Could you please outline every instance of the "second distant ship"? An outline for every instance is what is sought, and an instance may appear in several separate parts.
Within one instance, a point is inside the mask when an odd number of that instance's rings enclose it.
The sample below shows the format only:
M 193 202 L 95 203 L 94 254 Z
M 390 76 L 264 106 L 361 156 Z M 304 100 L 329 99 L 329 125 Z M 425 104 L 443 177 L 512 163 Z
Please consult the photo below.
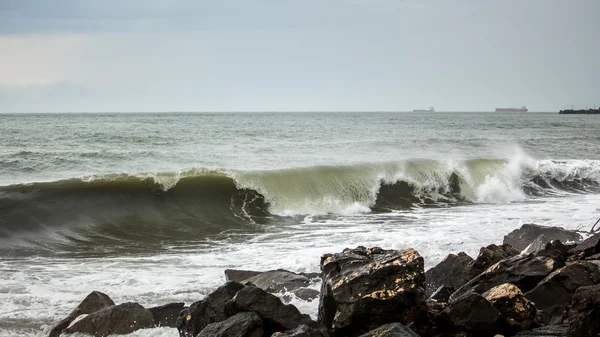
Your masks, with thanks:
M 496 108 L 495 111 L 498 112 L 527 112 L 528 110 L 525 105 L 520 108 Z
M 422 109 L 418 109 L 412 111 L 414 112 L 435 112 L 434 108 L 433 107 L 429 107 L 429 109 L 428 110 Z

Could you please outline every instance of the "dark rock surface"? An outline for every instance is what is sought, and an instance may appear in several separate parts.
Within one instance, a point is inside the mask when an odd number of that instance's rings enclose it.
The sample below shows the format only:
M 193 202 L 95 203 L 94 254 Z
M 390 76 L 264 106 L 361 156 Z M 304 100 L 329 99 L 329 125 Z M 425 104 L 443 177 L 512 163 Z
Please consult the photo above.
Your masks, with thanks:
M 390 323 L 392 324 L 387 324 L 359 336 L 362 337 L 419 337 L 419 335 L 414 332 L 409 328 L 399 323 Z
M 196 337 L 263 337 L 263 330 L 262 321 L 256 313 L 250 312 L 243 312 L 232 316 L 223 321 L 212 323 L 206 326 Z
M 465 269 L 468 264 L 475 260 L 463 252 L 456 254 L 450 254 L 438 264 L 428 270 L 425 274 L 426 281 L 425 282 L 425 296 L 429 297 L 442 286 L 450 286 L 454 289 L 457 289 L 463 286 L 467 281 L 465 275 Z
M 240 283 L 244 283 L 244 281 L 248 279 L 257 275 L 261 274 L 263 272 L 257 271 L 241 270 L 227 269 L 223 272 L 225 273 L 226 281 L 234 281 Z
M 86 314 L 90 314 L 99 310 L 105 308 L 115 305 L 115 304 L 109 296 L 101 292 L 93 291 L 85 297 L 83 301 L 65 318 L 59 322 L 56 326 L 54 326 L 49 335 L 49 337 L 58 337 L 75 319 L 81 315 Z
M 565 266 L 567 261 L 569 248 L 563 244 L 560 240 L 553 240 L 545 244 L 545 246 L 532 252 L 535 256 L 542 256 L 549 257 L 555 260 L 560 267 Z
M 452 287 L 446 286 L 440 286 L 429 298 L 428 300 L 436 302 L 445 303 L 449 301 L 450 297 L 455 291 L 456 290 Z
M 597 233 L 582 242 L 570 250 L 569 251 L 569 260 L 581 260 L 593 255 L 600 253 L 600 233 Z
M 453 325 L 456 329 L 469 332 L 474 334 L 483 336 L 495 332 L 499 323 L 501 315 L 499 311 L 488 301 L 482 296 L 476 293 L 471 292 L 459 297 L 445 308 L 441 314 L 441 318 L 451 324 L 446 324 L 446 330 L 451 330 Z
M 514 248 L 519 251 L 523 251 L 528 246 L 537 238 L 541 235 L 543 235 L 544 245 L 552 240 L 559 240 L 564 243 L 567 242 L 580 242 L 583 238 L 577 232 L 571 231 L 558 227 L 550 227 L 531 224 L 524 224 L 520 228 L 513 231 L 504 237 L 503 243 L 511 245 Z
M 128 334 L 140 329 L 149 328 L 154 327 L 154 320 L 151 312 L 137 303 L 124 303 L 122 304 L 108 307 L 95 312 L 74 323 L 72 326 L 64 330 L 67 333 L 78 333 L 87 334 L 95 336 L 107 336 L 110 334 Z
M 271 293 L 274 293 L 286 290 L 291 291 L 301 288 L 304 288 L 310 285 L 309 277 L 284 270 L 275 270 L 261 273 L 245 280 L 244 283 L 249 282 L 262 289 Z
M 483 296 L 501 313 L 503 321 L 501 331 L 509 334 L 513 334 L 519 331 L 525 330 L 530 328 L 534 322 L 537 310 L 534 304 L 525 297 L 519 288 L 512 284 L 506 283 L 495 287 L 484 293 Z
M 533 289 L 525 294 L 527 298 L 534 302 L 537 308 L 543 310 L 559 305 L 564 305 L 570 303 L 573 295 L 579 286 L 585 286 L 594 285 L 600 283 L 600 270 L 598 266 L 587 261 L 579 261 L 562 268 L 554 271 L 543 280 Z
M 600 333 L 600 285 L 596 285 L 592 286 L 587 286 L 578 288 L 572 300 L 572 306 L 568 315 L 569 327 L 568 331 L 570 337 L 597 337 Z
M 544 310 L 538 310 L 538 313 L 535 320 L 543 325 L 555 325 L 562 324 L 567 315 L 568 305 L 556 305 Z
M 556 261 L 547 257 L 540 257 L 532 255 L 527 255 L 523 256 L 517 256 L 502 260 L 469 282 L 459 289 L 450 297 L 450 303 L 456 298 L 468 292 L 473 291 L 477 293 L 483 293 L 496 286 L 506 283 L 511 283 L 517 286 L 521 291 L 526 292 L 534 288 L 538 282 L 544 279 L 545 277 L 558 268 Z
M 476 259 L 468 264 L 464 272 L 466 281 L 465 282 L 469 281 L 479 275 L 492 265 L 506 258 L 518 255 L 520 253 L 509 245 L 506 244 L 498 246 L 494 244 L 481 248 Z M 459 286 L 455 289 L 461 288 Z
M 209 324 L 222 321 L 226 319 L 230 316 L 225 314 L 224 309 L 225 305 L 235 296 L 238 291 L 242 290 L 245 286 L 237 282 L 229 281 L 207 296 L 203 300 L 195 302 L 187 310 L 183 310 L 178 317 L 176 325 L 181 337 L 194 337 Z
M 550 326 L 546 326 L 530 330 L 522 331 L 515 335 L 515 337 L 563 337 L 567 336 L 567 325 L 554 325 Z
M 329 337 L 328 332 L 323 328 L 316 328 L 306 325 L 301 325 L 293 329 L 283 332 L 277 332 L 272 335 L 272 337 Z
M 317 320 L 339 336 L 355 336 L 385 324 L 399 322 L 405 324 L 419 320 L 427 311 L 424 295 L 424 260 L 414 249 L 396 250 L 384 250 L 378 247 L 372 248 L 359 247 L 355 249 L 346 249 L 341 253 L 323 255 L 321 259 L 321 267 L 323 280 Z
M 176 323 L 180 313 L 184 308 L 184 302 L 178 303 L 171 303 L 160 306 L 154 307 L 148 309 L 152 314 L 156 326 L 172 327 L 174 328 L 176 327 Z

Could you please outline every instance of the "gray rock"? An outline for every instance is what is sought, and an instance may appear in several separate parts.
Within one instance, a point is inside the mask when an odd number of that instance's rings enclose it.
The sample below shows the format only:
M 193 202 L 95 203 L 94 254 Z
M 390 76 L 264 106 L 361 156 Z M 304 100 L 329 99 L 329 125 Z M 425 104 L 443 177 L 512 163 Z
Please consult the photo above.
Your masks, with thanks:
M 254 276 L 261 274 L 263 272 L 256 271 L 242 270 L 228 269 L 227 269 L 223 272 L 225 273 L 226 281 L 234 281 L 240 283 L 244 283 L 244 281 Z
M 567 337 L 567 325 L 552 325 L 550 326 L 546 326 L 530 330 L 522 331 L 516 334 L 515 337 Z
M 256 313 L 250 312 L 243 312 L 232 316 L 223 321 L 212 323 L 206 326 L 196 337 L 262 337 L 263 333 L 262 321 Z
M 170 327 L 175 328 L 177 320 L 181 311 L 184 310 L 184 303 L 172 303 L 147 309 L 152 313 L 154 321 L 156 326 Z
M 509 244 L 518 251 L 522 251 L 541 235 L 544 235 L 543 242 L 544 245 L 553 240 L 559 240 L 564 243 L 569 242 L 580 242 L 583 238 L 576 232 L 557 227 L 550 227 L 531 224 L 524 224 L 520 228 L 513 231 L 504 237 L 503 244 Z
M 574 260 L 582 260 L 587 258 L 587 257 L 595 255 L 600 253 L 600 233 L 597 233 L 580 243 L 569 251 L 569 260 L 573 261 Z
M 88 294 L 82 302 L 65 318 L 58 323 L 50 332 L 49 337 L 58 337 L 78 316 L 86 314 L 90 314 L 99 310 L 105 308 L 115 305 L 115 304 L 109 296 L 101 292 L 93 291 L 92 293 Z
M 572 300 L 572 305 L 568 315 L 569 328 L 568 331 L 570 337 L 597 337 L 600 332 L 600 285 L 596 285 L 592 286 L 587 286 L 578 288 Z
M 141 329 L 154 327 L 154 320 L 151 312 L 137 303 L 130 302 L 105 308 L 95 312 L 74 323 L 72 326 L 64 330 L 67 333 L 80 333 L 92 335 L 98 337 L 108 336 L 110 334 L 128 334 Z
M 464 273 L 466 282 L 478 276 L 488 268 L 498 262 L 509 257 L 515 256 L 519 254 L 519 252 L 509 245 L 507 244 L 498 246 L 493 244 L 482 248 L 481 248 L 477 257 L 475 260 L 470 262 L 466 267 Z M 455 289 L 461 288 L 459 286 Z
M 387 324 L 366 333 L 359 337 L 419 337 L 419 335 L 414 332 L 409 328 L 399 323 L 390 323 L 392 324 Z
M 501 314 L 492 304 L 479 294 L 471 292 L 457 298 L 446 307 L 441 313 L 441 317 L 449 322 L 459 330 L 469 332 L 473 334 L 482 336 L 490 334 L 496 331 L 500 320 Z
M 327 330 L 322 328 L 318 329 L 307 325 L 301 325 L 293 329 L 283 332 L 277 332 L 271 335 L 271 337 L 329 337 Z
M 472 258 L 463 252 L 456 254 L 450 254 L 438 264 L 428 270 L 425 274 L 426 281 L 425 282 L 426 289 L 425 294 L 426 297 L 430 297 L 435 292 L 442 286 L 448 286 L 454 289 L 457 289 L 463 286 L 467 281 L 465 274 L 465 270 L 469 263 L 474 261 Z

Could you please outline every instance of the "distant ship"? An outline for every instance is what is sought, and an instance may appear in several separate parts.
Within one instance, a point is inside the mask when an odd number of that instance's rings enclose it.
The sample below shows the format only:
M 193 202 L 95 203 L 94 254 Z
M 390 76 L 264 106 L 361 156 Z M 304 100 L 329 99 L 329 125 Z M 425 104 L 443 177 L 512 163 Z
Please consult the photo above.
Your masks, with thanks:
M 528 110 L 525 105 L 520 108 L 496 108 L 495 112 L 527 112 Z
M 433 107 L 429 107 L 429 109 L 428 110 L 420 109 L 413 110 L 413 112 L 435 112 L 435 111 Z

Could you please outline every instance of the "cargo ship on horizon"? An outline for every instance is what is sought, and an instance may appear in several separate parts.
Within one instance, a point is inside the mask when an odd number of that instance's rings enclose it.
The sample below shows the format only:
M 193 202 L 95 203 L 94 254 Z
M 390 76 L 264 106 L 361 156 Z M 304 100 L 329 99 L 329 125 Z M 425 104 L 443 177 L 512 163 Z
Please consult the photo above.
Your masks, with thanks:
M 498 112 L 528 112 L 528 110 L 525 105 L 520 108 L 496 108 L 495 111 Z
M 430 106 L 429 109 L 425 110 L 426 109 L 416 109 L 412 111 L 414 112 L 435 112 L 434 108 Z

